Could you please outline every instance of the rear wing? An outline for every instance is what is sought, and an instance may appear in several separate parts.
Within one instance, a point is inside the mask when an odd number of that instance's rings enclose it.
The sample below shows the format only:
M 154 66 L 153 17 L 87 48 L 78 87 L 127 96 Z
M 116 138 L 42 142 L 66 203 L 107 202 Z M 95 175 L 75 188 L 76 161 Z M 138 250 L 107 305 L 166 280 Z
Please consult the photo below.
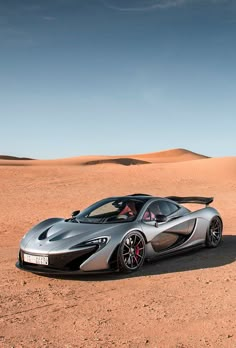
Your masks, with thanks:
M 206 204 L 206 206 L 213 202 L 214 198 L 212 197 L 201 197 L 195 196 L 185 197 L 171 196 L 166 197 L 166 198 L 174 201 L 180 204 L 188 203 L 201 204 Z

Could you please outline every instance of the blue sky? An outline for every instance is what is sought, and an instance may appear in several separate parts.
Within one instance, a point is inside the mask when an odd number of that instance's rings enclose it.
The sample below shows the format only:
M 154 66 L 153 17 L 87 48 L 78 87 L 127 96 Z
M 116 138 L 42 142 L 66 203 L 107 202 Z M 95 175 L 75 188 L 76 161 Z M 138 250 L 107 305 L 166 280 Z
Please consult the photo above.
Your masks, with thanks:
M 236 0 L 230 0 L 0 0 L 0 154 L 6 154 L 39 158 L 56 158 L 95 154 L 111 155 L 152 152 L 181 147 L 210 156 L 236 156 Z

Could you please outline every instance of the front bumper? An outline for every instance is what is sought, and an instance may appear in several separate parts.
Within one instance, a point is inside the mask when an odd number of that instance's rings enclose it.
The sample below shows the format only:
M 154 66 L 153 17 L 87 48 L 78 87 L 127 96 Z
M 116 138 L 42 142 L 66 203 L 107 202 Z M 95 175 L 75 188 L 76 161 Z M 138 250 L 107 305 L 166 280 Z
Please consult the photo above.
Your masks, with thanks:
M 40 267 L 36 269 L 35 267 L 29 265 L 25 266 L 22 266 L 18 260 L 15 265 L 18 269 L 28 272 L 34 273 L 39 275 L 52 276 L 65 276 L 72 277 L 73 280 L 73 276 L 85 275 L 89 276 L 90 275 L 109 274 L 116 272 L 118 271 L 114 269 L 107 269 L 95 271 L 82 271 L 81 269 L 77 270 L 69 270 L 69 271 L 58 269 L 46 268 Z
M 18 263 L 17 261 L 16 265 L 19 269 L 21 269 L 37 273 L 58 274 L 74 274 L 78 272 L 81 273 L 80 266 L 86 260 L 97 251 L 98 247 L 96 246 L 91 246 L 75 251 L 56 254 L 41 255 L 34 253 L 30 253 L 21 249 L 19 252 Z M 24 261 L 24 253 L 29 254 L 33 256 L 48 256 L 48 265 L 44 265 L 31 263 Z

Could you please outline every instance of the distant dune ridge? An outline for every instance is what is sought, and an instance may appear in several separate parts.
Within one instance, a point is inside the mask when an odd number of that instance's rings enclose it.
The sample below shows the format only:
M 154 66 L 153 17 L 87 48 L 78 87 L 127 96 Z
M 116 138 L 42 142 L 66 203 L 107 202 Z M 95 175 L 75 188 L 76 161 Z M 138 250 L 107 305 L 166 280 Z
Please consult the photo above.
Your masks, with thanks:
M 147 160 L 153 163 L 170 162 L 177 162 L 202 159 L 210 158 L 210 157 L 200 154 L 184 149 L 179 148 L 177 149 L 172 149 L 158 152 L 143 154 L 134 155 L 136 158 L 143 159 Z
M 0 155 L 0 161 L 1 159 L 4 160 L 33 160 L 35 159 L 24 157 L 20 157 L 5 155 Z
M 133 165 L 138 165 L 156 163 L 168 163 L 188 161 L 203 159 L 207 159 L 209 157 L 184 149 L 171 149 L 171 150 L 142 154 L 137 154 L 117 156 L 81 156 L 70 158 L 57 159 L 49 160 L 35 160 L 29 163 L 28 160 L 33 160 L 32 158 L 18 157 L 4 155 L 0 155 L 0 165 L 88 165 L 111 164 L 117 164 L 126 166 Z
M 127 166 L 132 165 L 150 164 L 150 162 L 133 158 L 115 158 L 113 159 L 108 159 L 94 160 L 82 163 L 84 165 L 93 165 L 100 164 L 113 163 Z

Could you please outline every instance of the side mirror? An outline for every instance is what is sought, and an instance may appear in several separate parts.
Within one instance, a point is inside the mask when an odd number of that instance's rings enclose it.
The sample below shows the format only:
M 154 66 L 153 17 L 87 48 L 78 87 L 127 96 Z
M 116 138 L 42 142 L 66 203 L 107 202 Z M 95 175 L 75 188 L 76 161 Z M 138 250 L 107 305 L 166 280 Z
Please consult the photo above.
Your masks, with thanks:
M 156 217 L 156 221 L 157 223 L 166 222 L 167 221 L 167 217 L 166 216 L 161 214 L 157 214 Z
M 74 217 L 80 213 L 80 210 L 77 210 L 73 211 L 71 215 L 73 216 L 71 217 Z

